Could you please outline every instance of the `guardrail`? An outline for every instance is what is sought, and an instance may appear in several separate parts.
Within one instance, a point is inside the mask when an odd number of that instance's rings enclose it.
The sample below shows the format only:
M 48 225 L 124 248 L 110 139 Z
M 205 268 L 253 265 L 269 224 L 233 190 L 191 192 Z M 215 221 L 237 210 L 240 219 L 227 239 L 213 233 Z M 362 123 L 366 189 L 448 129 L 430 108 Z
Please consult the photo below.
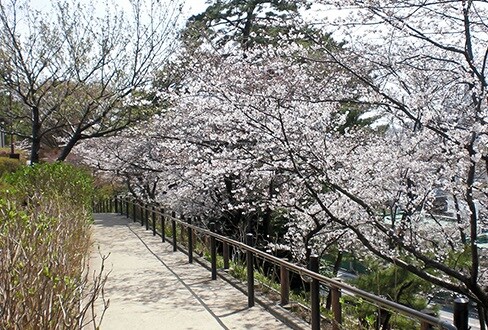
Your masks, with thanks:
M 161 236 L 162 242 L 166 242 L 165 228 L 171 223 L 171 241 L 174 251 L 178 251 L 177 224 L 183 230 L 187 231 L 187 252 L 189 263 L 193 262 L 194 243 L 193 238 L 195 233 L 208 237 L 210 241 L 211 280 L 217 280 L 217 241 L 222 244 L 224 270 L 229 268 L 229 248 L 233 247 L 245 252 L 246 258 L 248 307 L 254 306 L 254 258 L 258 257 L 280 268 L 280 304 L 285 305 L 289 304 L 290 288 L 290 272 L 294 272 L 307 279 L 310 285 L 311 330 L 320 330 L 321 317 L 320 308 L 320 285 L 328 287 L 331 293 L 331 310 L 333 318 L 332 329 L 339 330 L 343 321 L 341 303 L 341 296 L 343 292 L 368 302 L 383 309 L 399 313 L 405 316 L 419 321 L 421 330 L 435 329 L 457 330 L 458 328 L 453 324 L 428 314 L 391 301 L 346 284 L 338 280 L 319 275 L 319 260 L 317 255 L 311 255 L 309 269 L 304 268 L 259 250 L 253 247 L 253 234 L 247 234 L 245 243 L 234 240 L 214 232 L 214 223 L 209 225 L 210 229 L 205 229 L 191 224 L 191 219 L 178 219 L 173 211 L 170 215 L 163 209 L 158 209 L 153 205 L 148 205 L 136 200 L 118 197 L 114 199 L 105 200 L 94 205 L 94 212 L 106 213 L 111 212 L 119 213 L 138 222 L 148 230 L 152 230 L 153 235 Z M 459 306 L 459 314 L 467 314 L 467 303 Z M 467 330 L 467 319 L 459 321 L 459 316 L 458 323 L 459 329 L 463 329 L 465 322 Z M 159 233 L 157 227 L 162 228 Z

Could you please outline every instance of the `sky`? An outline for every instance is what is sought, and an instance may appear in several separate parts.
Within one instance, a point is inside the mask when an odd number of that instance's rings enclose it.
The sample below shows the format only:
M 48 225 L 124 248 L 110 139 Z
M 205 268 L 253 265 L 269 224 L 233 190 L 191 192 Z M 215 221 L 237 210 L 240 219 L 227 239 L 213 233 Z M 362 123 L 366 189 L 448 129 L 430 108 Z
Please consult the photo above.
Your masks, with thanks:
M 185 0 L 184 15 L 189 17 L 189 16 L 203 12 L 207 8 L 208 4 L 206 4 L 206 0 Z M 50 9 L 50 3 L 57 0 L 30 0 L 30 5 L 34 8 L 42 11 Z M 129 0 L 109 0 L 109 2 L 113 2 L 117 3 L 120 7 L 129 7 L 130 5 Z M 101 8 L 105 8 L 105 1 L 92 1 L 95 5 L 99 4 Z M 85 3 L 89 3 L 91 0 L 80 0 L 75 2 Z M 169 4 L 173 0 L 161 0 L 164 2 L 168 2 Z

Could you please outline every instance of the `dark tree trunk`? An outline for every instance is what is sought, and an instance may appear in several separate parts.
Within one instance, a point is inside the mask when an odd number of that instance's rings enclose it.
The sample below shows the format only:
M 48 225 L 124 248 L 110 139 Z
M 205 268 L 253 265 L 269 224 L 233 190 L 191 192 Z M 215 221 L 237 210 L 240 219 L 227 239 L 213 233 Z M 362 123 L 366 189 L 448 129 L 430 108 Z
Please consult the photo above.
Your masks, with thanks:
M 479 304 L 477 304 L 478 315 L 480 326 L 480 330 L 486 330 L 486 313 L 483 307 Z
M 59 161 L 65 161 L 68 156 L 71 152 L 74 147 L 80 139 L 81 135 L 77 132 L 72 136 L 66 145 L 61 151 L 57 159 Z
M 271 217 L 271 209 L 267 208 L 264 213 L 262 219 L 263 219 L 262 228 L 262 234 L 265 239 L 270 235 Z
M 33 107 L 32 112 L 32 136 L 31 153 L 30 160 L 32 164 L 37 163 L 39 163 L 40 159 L 39 152 L 40 154 L 41 144 L 41 125 L 39 117 L 39 109 Z

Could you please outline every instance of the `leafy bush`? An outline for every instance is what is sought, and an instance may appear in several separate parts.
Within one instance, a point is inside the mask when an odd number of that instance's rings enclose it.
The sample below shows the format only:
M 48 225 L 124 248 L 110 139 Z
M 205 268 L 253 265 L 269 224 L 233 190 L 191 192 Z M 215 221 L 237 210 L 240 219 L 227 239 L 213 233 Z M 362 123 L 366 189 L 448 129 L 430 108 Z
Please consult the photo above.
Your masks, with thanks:
M 10 173 L 14 172 L 19 169 L 22 165 L 21 161 L 17 159 L 13 159 L 5 157 L 0 157 L 0 176 L 6 173 Z
M 50 199 L 58 199 L 70 204 L 65 207 L 78 211 L 82 210 L 91 213 L 91 205 L 94 192 L 93 185 L 93 180 L 87 172 L 76 168 L 74 166 L 59 162 L 57 163 L 21 167 L 18 171 L 5 176 L 4 182 L 10 185 L 9 192 L 13 192 L 13 197 L 20 198 L 29 204 L 33 207 L 32 203 L 40 203 Z
M 85 267 L 90 248 L 91 200 L 93 191 L 91 178 L 86 173 L 66 164 L 46 164 L 30 167 L 24 167 L 5 177 L 5 184 L 0 191 L 0 329 L 74 329 L 81 328 L 84 321 L 90 322 L 95 320 L 85 320 L 86 315 L 105 282 L 100 273 L 91 280 Z

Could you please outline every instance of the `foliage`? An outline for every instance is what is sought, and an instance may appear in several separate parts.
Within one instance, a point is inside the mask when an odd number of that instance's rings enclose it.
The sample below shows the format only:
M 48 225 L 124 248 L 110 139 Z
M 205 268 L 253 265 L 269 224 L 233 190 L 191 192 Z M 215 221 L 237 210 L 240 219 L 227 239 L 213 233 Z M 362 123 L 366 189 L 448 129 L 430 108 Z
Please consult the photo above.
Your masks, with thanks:
M 80 210 L 89 214 L 94 193 L 93 184 L 93 180 L 90 174 L 82 170 L 77 169 L 71 165 L 58 162 L 32 166 L 24 166 L 19 170 L 4 177 L 4 182 L 10 185 L 9 190 L 10 198 L 17 199 L 18 202 L 25 203 L 29 207 L 33 207 L 45 199 L 51 199 L 55 200 L 60 199 L 70 204 L 74 210 Z
M 105 177 L 101 176 L 95 176 L 93 184 L 94 190 L 94 200 L 99 201 L 110 199 L 114 197 L 114 196 L 118 196 L 122 195 L 126 193 L 126 188 L 119 182 L 115 180 L 109 180 Z
M 65 164 L 46 164 L 22 168 L 15 172 L 4 177 L 6 183 L 0 192 L 0 304 L 1 308 L 0 327 L 4 329 L 32 329 L 36 328 L 51 329 L 79 329 L 92 322 L 97 323 L 96 316 L 90 317 L 88 312 L 100 293 L 105 280 L 101 273 L 91 273 L 87 266 L 87 258 L 90 252 L 90 236 L 92 179 L 85 173 Z
M 426 296 L 430 294 L 432 290 L 432 285 L 426 281 L 408 272 L 403 271 L 401 268 L 376 261 L 369 260 L 365 263 L 369 266 L 368 273 L 359 275 L 357 279 L 353 280 L 352 284 L 357 287 L 364 290 L 384 297 L 390 300 L 418 310 L 422 310 L 426 308 L 427 304 Z M 367 302 L 358 301 L 355 297 L 344 296 L 344 302 L 347 307 L 355 306 L 353 315 L 359 319 L 361 324 L 367 324 L 373 328 L 381 327 L 387 329 L 389 325 L 399 329 L 416 329 L 416 325 L 400 316 L 396 316 L 390 312 L 377 307 Z
M 231 41 L 236 42 L 244 49 L 259 45 L 275 43 L 280 39 L 287 39 L 297 34 L 297 22 L 299 8 L 307 6 L 306 1 L 270 0 L 228 0 L 214 2 L 203 13 L 190 17 L 184 37 L 187 44 L 209 41 L 217 47 L 221 48 Z
M 0 157 L 0 176 L 6 173 L 9 173 L 14 172 L 22 166 L 22 165 L 21 161 L 17 159 L 13 159 L 5 157 Z
M 368 273 L 360 275 L 353 283 L 356 286 L 367 291 L 383 296 L 391 300 L 413 308 L 420 310 L 425 308 L 427 304 L 425 297 L 427 293 L 431 291 L 431 285 L 427 282 L 417 276 L 403 270 L 396 266 L 370 260 L 368 263 Z

